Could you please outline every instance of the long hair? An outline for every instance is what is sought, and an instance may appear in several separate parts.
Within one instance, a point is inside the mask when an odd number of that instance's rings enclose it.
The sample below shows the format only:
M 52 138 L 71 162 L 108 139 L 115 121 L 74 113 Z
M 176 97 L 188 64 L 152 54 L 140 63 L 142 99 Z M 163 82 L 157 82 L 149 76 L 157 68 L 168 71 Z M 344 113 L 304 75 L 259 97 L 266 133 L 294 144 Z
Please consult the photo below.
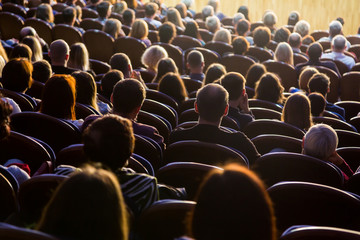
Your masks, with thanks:
M 89 59 L 89 55 L 88 51 L 86 47 L 83 43 L 75 43 L 70 47 L 70 51 L 69 60 L 67 64 L 68 67 L 84 71 L 86 71 L 90 69 Z
M 77 71 L 72 74 L 76 81 L 76 102 L 91 106 L 92 107 L 97 110 L 98 110 L 97 101 L 97 87 L 94 79 L 92 75 L 86 72 L 81 71 Z
M 278 44 L 275 51 L 275 60 L 278 61 L 288 63 L 286 64 L 294 65 L 293 58 L 293 53 L 292 49 L 289 44 L 285 42 L 282 42 Z
M 27 45 L 28 46 L 29 46 L 32 51 L 32 55 L 31 60 L 33 62 L 39 61 L 43 59 L 43 55 L 42 48 L 40 42 L 36 37 L 32 36 L 26 36 L 22 41 L 22 43 Z
M 171 23 L 176 24 L 174 25 L 183 29 L 185 28 L 183 22 L 182 24 L 181 16 L 178 10 L 174 8 L 169 8 L 167 12 L 166 19 L 166 21 L 173 22 Z
M 147 38 L 148 34 L 148 27 L 147 23 L 143 20 L 141 19 L 137 19 L 133 24 L 130 31 L 129 36 L 142 40 Z
M 40 112 L 58 118 L 74 120 L 76 119 L 75 112 L 76 90 L 76 82 L 74 78 L 70 75 L 60 74 L 55 74 L 46 82 L 44 87 L 41 105 L 40 108 Z
M 118 181 L 112 173 L 105 170 L 92 168 L 88 167 L 82 172 L 72 176 L 62 184 L 58 188 L 49 202 L 46 207 L 37 228 L 39 230 L 65 239 L 92 240 L 98 239 L 117 240 L 128 240 L 128 223 L 127 214 L 123 197 Z
M 180 104 L 181 103 L 187 98 L 187 92 L 183 81 L 180 77 L 179 74 L 172 73 L 168 73 L 161 78 L 158 86 L 158 90 L 163 93 L 164 93 L 173 98 L 176 102 Z
M 254 98 L 271 102 L 278 104 L 283 104 L 284 98 L 283 93 L 284 89 L 280 82 L 279 78 L 274 74 L 272 73 L 266 73 L 264 74 L 263 74 L 259 81 L 257 81 L 255 88 L 255 94 Z

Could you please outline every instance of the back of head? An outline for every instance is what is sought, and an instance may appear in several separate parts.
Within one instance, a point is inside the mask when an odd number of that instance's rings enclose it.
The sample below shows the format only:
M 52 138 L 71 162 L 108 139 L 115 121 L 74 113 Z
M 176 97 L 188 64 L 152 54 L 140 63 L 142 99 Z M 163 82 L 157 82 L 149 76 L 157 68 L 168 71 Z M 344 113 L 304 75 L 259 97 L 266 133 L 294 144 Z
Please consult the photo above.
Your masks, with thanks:
M 51 43 L 49 51 L 50 51 L 50 57 L 52 62 L 60 62 L 65 61 L 68 55 L 70 50 L 68 45 L 64 40 L 60 39 L 58 40 L 56 40 Z
M 186 5 L 183 3 L 178 3 L 177 5 L 176 3 L 175 9 L 177 9 L 180 14 L 181 18 L 185 18 L 186 16 L 187 8 L 186 10 Z
M 123 14 L 123 13 L 128 7 L 126 2 L 125 1 L 121 1 L 119 2 L 118 2 L 113 5 L 112 12 L 118 13 L 119 14 Z
M 82 71 L 78 71 L 71 74 L 75 78 L 76 82 L 76 102 L 88 105 L 96 109 L 98 109 L 96 100 L 97 88 L 95 81 L 92 75 L 87 72 Z
M 202 240 L 233 239 L 238 239 L 240 235 L 242 239 L 255 240 L 259 239 L 266 240 L 272 240 L 276 239 L 276 231 L 274 211 L 271 200 L 264 185 L 257 175 L 245 168 L 234 164 L 225 166 L 224 170 L 215 170 L 210 173 L 201 186 L 197 196 L 197 203 L 192 213 L 191 226 L 191 234 L 195 239 Z
M 133 134 L 132 123 L 130 120 L 111 114 L 97 119 L 86 128 L 83 135 L 84 151 L 89 160 L 94 162 L 98 162 L 109 168 L 114 172 L 125 166 L 126 162 L 133 152 L 135 138 Z
M 204 80 L 203 85 L 206 85 L 220 79 L 222 76 L 226 74 L 226 70 L 224 66 L 221 64 L 217 63 L 213 63 L 208 67 L 206 71 Z
M 346 47 L 347 42 L 346 38 L 342 35 L 338 35 L 336 36 L 332 39 L 332 43 L 331 43 L 334 50 L 334 51 L 338 52 L 342 52 L 345 51 L 347 46 Z
M 215 13 L 218 12 L 219 4 L 220 4 L 220 0 L 209 0 L 208 3 L 208 5 L 212 6 L 214 10 Z
M 253 36 L 254 44 L 258 47 L 264 48 L 270 42 L 271 38 L 271 33 L 269 28 L 265 27 L 257 27 L 254 31 Z
M 299 20 L 301 21 L 298 21 L 294 27 L 294 32 L 297 32 L 298 33 L 303 37 L 309 34 L 310 32 L 310 25 L 307 21 L 303 20 Z
M 193 3 L 193 0 L 181 0 L 181 2 L 185 4 L 188 10 L 192 5 Z
M 117 82 L 125 78 L 122 72 L 118 70 L 114 69 L 113 69 L 111 70 L 105 74 L 104 75 L 101 80 L 101 90 L 102 95 L 106 97 L 108 99 L 110 99 L 113 89 Z
M 174 61 L 170 58 L 164 58 L 160 60 L 157 65 L 157 74 L 153 82 L 159 82 L 162 77 L 166 74 L 170 72 L 173 73 L 178 74 L 178 70 L 176 65 Z
M 220 120 L 224 114 L 225 110 L 228 105 L 229 95 L 225 88 L 218 84 L 210 83 L 198 90 L 196 98 L 197 109 L 199 114 L 200 118 L 211 122 L 215 122 Z
M 77 69 L 84 71 L 86 71 L 90 69 L 89 58 L 89 54 L 85 44 L 81 43 L 74 43 L 70 48 L 70 53 L 69 60 L 67 64 L 68 66 L 72 68 Z
M 46 3 L 41 3 L 36 9 L 36 18 L 52 23 L 54 20 L 54 18 L 51 5 Z
M 214 8 L 212 6 L 208 5 L 206 5 L 202 10 L 202 16 L 204 21 L 206 21 L 207 17 L 215 15 L 214 14 Z
M 100 18 L 106 18 L 108 16 L 110 8 L 110 3 L 107 1 L 103 1 L 99 3 L 96 7 L 96 9 L 98 13 Z
M 201 52 L 196 50 L 192 50 L 188 55 L 187 58 L 187 62 L 191 68 L 196 68 L 201 67 L 201 66 L 204 62 L 204 58 Z
M 124 240 L 128 238 L 128 224 L 126 208 L 118 181 L 112 173 L 104 170 L 87 167 L 84 171 L 73 175 L 59 186 L 44 210 L 42 217 L 37 227 L 37 229 L 43 232 L 68 239 L 98 239 L 105 238 L 111 240 Z
M 279 28 L 275 31 L 274 38 L 273 40 L 279 43 L 282 42 L 288 42 L 289 37 L 291 33 L 286 27 L 281 27 Z
M 220 23 L 219 19 L 215 16 L 210 16 L 206 18 L 206 22 L 205 23 L 206 27 L 210 32 L 214 33 L 219 29 L 220 29 L 221 24 Z
M 233 25 L 235 28 L 237 24 L 240 20 L 245 19 L 246 19 L 244 15 L 241 13 L 235 13 L 233 17 Z
M 34 80 L 44 83 L 50 78 L 52 74 L 52 70 L 51 66 L 48 61 L 44 60 L 39 60 L 41 61 L 34 62 L 33 65 L 33 69 L 32 76 Z
M 199 32 L 199 27 L 197 22 L 193 20 L 189 20 L 186 24 L 185 26 L 185 30 L 183 34 L 184 35 L 199 39 L 201 39 L 201 36 Z
M 139 81 L 132 79 L 127 79 L 120 81 L 114 86 L 112 98 L 113 108 L 113 112 L 121 115 L 125 117 L 137 108 L 141 107 L 144 100 L 146 96 L 146 93 L 143 85 Z
M 214 41 L 225 42 L 223 43 L 231 44 L 231 34 L 229 30 L 225 29 L 219 29 L 221 30 L 217 30 L 214 35 L 213 40 Z
M 64 23 L 66 24 L 73 25 L 74 22 L 76 17 L 76 12 L 75 8 L 71 7 L 68 7 L 64 9 L 62 13 Z
M 76 120 L 75 112 L 76 90 L 76 82 L 74 78 L 70 75 L 65 75 L 55 74 L 46 82 L 43 91 L 42 100 L 40 108 L 40 112 L 58 118 Z M 61 101 L 58 100 L 61 99 Z
M 14 47 L 11 51 L 9 58 L 9 59 L 20 58 L 26 58 L 26 59 L 31 61 L 32 57 L 32 52 L 31 48 L 27 45 L 22 43 L 20 43 Z
M 232 44 L 234 52 L 234 54 L 244 55 L 248 50 L 250 45 L 246 38 L 242 36 L 238 36 L 233 39 Z
M 303 37 L 302 40 L 302 44 L 305 45 L 310 45 L 310 44 L 315 42 L 315 40 L 311 35 L 307 35 Z
M 296 11 L 292 11 L 289 15 L 288 19 L 288 23 L 286 24 L 294 26 L 299 20 L 300 19 L 300 15 L 299 12 Z
M 176 29 L 174 24 L 170 22 L 165 22 L 160 26 L 158 30 L 160 41 L 160 42 L 167 43 L 171 43 L 172 39 L 176 36 Z
M 295 93 L 290 96 L 287 99 L 284 106 L 282 113 L 282 121 L 289 124 L 293 125 L 301 129 L 306 131 L 307 130 L 312 126 L 311 111 L 311 107 L 310 102 L 307 96 L 301 93 Z
M 337 147 L 338 143 L 338 138 L 336 133 L 333 128 L 328 125 L 324 124 L 316 124 L 309 129 L 305 135 L 303 139 L 303 153 L 310 156 L 323 160 L 327 160 L 330 156 L 330 155 L 334 153 Z
M 246 77 L 246 85 L 251 88 L 255 89 L 256 82 L 260 79 L 263 74 L 267 71 L 264 65 L 260 63 L 256 63 L 252 65 L 247 72 Z
M 109 34 L 110 35 L 115 39 L 117 39 L 119 34 L 122 29 L 122 25 L 120 21 L 119 20 L 114 18 L 109 18 L 111 19 L 106 20 L 105 24 L 103 28 L 103 30 L 104 32 Z
M 309 93 L 308 84 L 308 83 L 310 79 L 314 74 L 319 73 L 319 72 L 316 68 L 312 67 L 305 67 L 301 72 L 299 78 L 299 83 L 300 89 L 307 93 L 308 91 Z
M 33 62 L 38 61 L 43 59 L 43 54 L 41 45 L 39 40 L 34 36 L 27 36 L 22 39 L 22 43 L 25 44 L 30 47 L 31 51 L 32 51 L 32 55 L 31 60 Z
M 315 42 L 311 44 L 310 45 L 308 48 L 307 53 L 309 57 L 310 60 L 314 61 L 318 61 L 322 54 L 323 50 L 323 49 L 320 43 L 316 42 Z
M 322 73 L 316 73 L 318 74 L 314 74 L 310 79 L 308 83 L 308 88 L 310 92 L 310 93 L 315 92 L 317 92 L 321 94 L 325 97 L 329 89 L 330 84 L 330 80 L 328 76 Z
M 111 69 L 115 69 L 121 71 L 123 74 L 125 78 L 129 78 L 130 76 L 129 66 L 131 66 L 131 63 L 129 58 L 126 54 L 122 53 L 116 53 L 110 58 L 109 63 L 111 67 Z
M 158 9 L 158 8 L 157 4 L 150 2 L 149 2 L 145 4 L 145 15 L 146 17 L 150 17 L 150 18 L 154 16 L 156 13 Z
M 274 57 L 276 61 L 284 62 L 288 64 L 293 65 L 293 53 L 292 49 L 289 44 L 285 42 L 282 42 L 278 44 L 275 51 L 275 57 Z
M 135 14 L 134 10 L 130 9 L 126 9 L 123 13 L 124 24 L 129 26 L 130 25 L 132 24 L 135 18 Z
M 156 71 L 156 67 L 158 63 L 161 59 L 169 57 L 167 52 L 164 48 L 158 45 L 153 45 L 146 49 L 141 58 L 141 61 L 147 68 L 151 70 Z
M 242 19 L 238 21 L 236 25 L 236 31 L 239 36 L 245 36 L 250 29 L 250 23 L 249 21 L 245 19 Z
M 3 99 L 0 98 L 0 140 L 10 135 L 10 114 L 11 114 L 13 110 L 11 106 L 8 102 Z
M 171 97 L 179 104 L 183 102 L 186 98 L 187 96 L 187 92 L 183 81 L 177 73 L 173 73 L 169 72 L 162 77 L 159 82 L 158 89 L 161 92 L 166 94 Z
M 326 105 L 326 101 L 323 95 L 319 93 L 314 92 L 314 93 L 309 94 L 308 97 L 310 101 L 311 105 L 311 110 L 312 116 L 317 117 L 322 116 L 323 113 L 325 109 Z
M 289 36 L 288 41 L 289 45 L 294 48 L 296 48 L 300 47 L 302 40 L 302 39 L 299 33 L 291 33 Z
M 342 30 L 342 25 L 339 21 L 336 20 L 332 21 L 329 25 L 329 33 L 331 37 L 335 37 L 336 35 L 341 34 Z
M 20 35 L 20 39 L 18 40 L 23 41 L 21 40 L 27 36 L 32 36 L 36 37 L 37 36 L 37 32 L 36 31 L 33 27 L 27 26 L 25 27 L 23 27 L 20 32 L 19 35 Z
M 3 85 L 3 87 L 12 91 L 19 92 L 24 92 L 31 87 L 33 81 L 32 76 L 33 67 L 30 61 L 26 59 L 22 58 L 14 58 L 16 59 L 12 59 L 8 62 L 6 64 L 3 69 L 2 74 L 2 78 L 1 82 Z
M 239 99 L 239 97 L 245 94 L 245 84 L 246 80 L 245 79 L 240 73 L 234 72 L 229 72 L 223 76 L 220 80 L 220 84 L 226 89 L 229 95 L 229 100 L 235 100 Z
M 175 8 L 169 8 L 167 11 L 166 20 L 171 22 L 174 23 L 175 26 L 179 27 L 184 28 L 184 25 L 183 25 L 179 11 Z
M 243 5 L 244 6 L 240 6 L 238 10 L 238 13 L 242 13 L 248 21 L 250 21 L 249 18 L 249 11 L 248 7 Z
M 278 104 L 283 104 L 284 98 L 283 93 L 284 89 L 281 84 L 279 79 L 276 74 L 270 73 L 264 73 L 256 84 L 255 89 L 255 94 L 254 98 L 267 101 Z
M 264 14 L 263 19 L 263 21 L 265 25 L 266 26 L 271 28 L 275 27 L 274 26 L 277 22 L 277 18 L 276 14 L 272 11 L 268 11 Z
M 147 23 L 143 20 L 141 19 L 137 19 L 133 24 L 129 34 L 129 36 L 139 39 L 145 39 L 147 37 L 148 33 L 148 27 Z

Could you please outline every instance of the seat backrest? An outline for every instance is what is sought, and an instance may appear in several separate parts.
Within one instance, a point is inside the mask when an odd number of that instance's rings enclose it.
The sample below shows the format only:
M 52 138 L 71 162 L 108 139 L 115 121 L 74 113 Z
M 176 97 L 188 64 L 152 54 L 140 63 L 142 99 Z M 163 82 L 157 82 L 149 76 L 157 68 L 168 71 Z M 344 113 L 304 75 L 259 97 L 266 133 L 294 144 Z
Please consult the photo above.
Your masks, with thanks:
M 89 53 L 89 57 L 93 59 L 99 60 L 104 62 L 108 62 L 114 52 L 114 41 L 112 37 L 108 34 L 100 30 L 92 29 L 86 31 L 83 35 L 83 39 Z
M 79 103 L 76 103 L 75 105 L 76 119 L 85 119 L 87 116 L 95 114 L 96 115 L 101 115 L 101 113 L 100 113 L 92 107 L 91 106 Z
M 157 240 L 173 239 L 182 236 L 186 234 L 186 220 L 189 213 L 195 206 L 195 202 L 191 201 L 187 201 L 173 200 L 167 199 L 169 200 L 161 200 L 156 202 L 142 213 L 139 218 L 138 230 L 137 230 L 139 234 L 142 239 L 159 239 Z
M 196 92 L 199 88 L 200 89 L 203 85 L 202 81 L 197 80 L 195 79 L 191 79 L 188 77 L 182 77 L 182 79 L 184 83 L 186 89 L 188 93 Z
M 348 35 L 350 36 L 346 36 L 346 38 L 350 43 L 351 45 L 360 44 L 360 37 L 357 35 Z
M 341 95 L 340 97 L 342 101 L 350 100 L 351 101 L 360 101 L 360 72 L 349 72 L 344 74 L 340 82 Z
M 268 72 L 272 72 L 278 75 L 280 78 L 281 83 L 284 88 L 287 93 L 291 87 L 293 87 L 298 88 L 299 86 L 296 72 L 294 67 L 286 63 L 281 62 L 272 60 L 268 60 L 263 63 L 265 66 Z
M 22 28 L 24 25 L 24 23 L 20 16 L 17 15 L 13 13 L 7 12 L 0 12 L 0 26 L 1 40 L 5 40 L 13 38 L 19 39 L 19 33 Z
M 173 39 L 171 43 L 176 46 L 178 46 L 184 51 L 190 48 L 199 47 L 201 47 L 202 46 L 199 40 L 191 37 L 190 36 L 182 35 L 178 35 Z
M 350 124 L 356 128 L 359 133 L 360 131 L 360 116 L 356 116 L 356 117 L 351 118 L 349 122 Z
M 253 32 L 256 28 L 260 26 L 264 26 L 264 23 L 262 21 L 259 21 L 251 23 L 250 31 Z
M 351 118 L 356 117 L 360 111 L 360 102 L 358 101 L 346 101 L 342 100 L 335 103 L 335 105 L 340 107 L 344 108 L 345 112 L 345 119 L 348 123 L 349 122 Z
M 98 12 L 89 8 L 83 7 L 82 10 L 82 17 L 83 19 L 90 18 L 97 18 L 99 17 Z
M 82 42 L 82 36 L 81 32 L 74 27 L 64 24 L 57 24 L 52 28 L 52 32 L 53 40 L 62 39 L 70 46 L 78 42 Z
M 345 240 L 360 240 L 360 232 L 350 230 L 341 228 L 328 227 L 322 226 L 293 226 L 288 229 L 284 232 L 280 238 L 280 240 L 301 240 L 306 239 L 329 240 L 336 240 L 340 239 Z
M 52 4 L 52 9 L 56 11 L 57 12 L 62 12 L 65 8 L 69 7 L 64 3 L 57 3 L 53 5 Z
M 196 98 L 190 98 L 181 103 L 179 107 L 179 111 L 178 111 L 180 115 L 183 111 L 194 108 L 194 104 L 196 100 Z
M 206 29 L 203 29 L 199 28 L 198 31 L 202 39 L 205 43 L 208 42 L 212 41 L 214 34 Z
M 90 68 L 98 75 L 99 74 L 104 74 L 111 70 L 111 66 L 107 63 L 99 60 L 93 59 L 89 59 L 90 64 Z
M 155 141 L 148 137 L 135 134 L 135 146 L 134 153 L 139 155 L 149 161 L 155 171 L 156 171 L 164 164 L 162 161 L 163 153 L 161 147 Z
M 228 161 L 232 161 L 248 167 L 248 162 L 246 158 L 239 152 L 228 147 L 219 144 L 203 142 L 199 141 L 191 140 L 181 141 L 170 144 L 166 149 L 164 153 L 164 163 L 179 162 L 195 162 L 207 164 L 212 165 L 223 165 Z
M 5 221 L 7 217 L 11 214 L 17 211 L 16 196 L 15 192 L 11 184 L 7 178 L 2 174 L 0 172 L 0 196 L 1 194 L 0 203 L 0 221 Z
M 154 100 L 149 99 L 145 99 L 141 108 L 141 110 L 155 114 L 163 117 L 167 120 L 169 121 L 172 126 L 172 128 L 175 128 L 177 126 L 178 120 L 177 113 L 175 110 L 168 106 L 162 103 L 158 102 Z
M 157 45 L 161 46 L 167 51 L 169 58 L 172 58 L 178 68 L 180 74 L 182 74 L 184 69 L 183 60 L 183 56 L 181 48 L 172 44 L 158 42 L 153 44 L 153 45 Z
M 288 136 L 300 139 L 302 139 L 304 135 L 304 132 L 298 128 L 294 126 L 281 121 L 275 120 L 261 119 L 263 120 L 256 120 L 249 123 L 248 124 L 243 130 L 243 131 L 249 138 L 253 138 L 259 135 L 264 134 L 275 134 Z
M 277 111 L 270 109 L 264 108 L 254 107 L 250 109 L 256 120 L 257 119 L 272 119 L 281 120 L 281 113 Z
M 83 148 L 83 144 L 73 144 L 62 149 L 58 152 L 56 156 L 55 167 L 59 166 L 60 165 L 68 165 L 76 167 L 80 167 L 84 163 L 88 162 L 85 155 Z
M 345 190 L 359 195 L 360 193 L 360 174 L 357 173 L 350 177 L 348 181 L 345 186 Z
M 320 39 L 320 38 L 327 37 L 329 36 L 329 32 L 324 30 L 316 30 L 314 31 L 310 34 L 314 39 L 316 41 Z
M 282 113 L 282 106 L 278 104 L 273 103 L 268 101 L 257 99 L 249 99 L 249 107 L 251 108 L 255 107 L 259 107 L 269 109 L 271 109 L 279 112 Z
M 336 132 L 338 136 L 339 141 L 338 144 L 338 148 L 343 147 L 347 147 L 351 146 L 356 147 L 360 147 L 360 134 L 353 131 L 342 130 L 340 129 L 335 129 Z
M 141 62 L 141 57 L 144 52 L 146 48 L 146 45 L 141 40 L 131 37 L 120 37 L 115 40 L 114 45 L 114 53 L 125 53 L 131 60 L 132 66 L 134 69 L 138 68 L 143 67 L 142 63 Z
M 3 96 L 8 97 L 14 100 L 19 106 L 22 111 L 33 111 L 35 110 L 37 105 L 35 100 L 34 100 L 30 97 L 25 95 L 25 94 L 20 93 L 9 90 L 8 89 L 0 88 L 0 92 Z
M 329 49 L 331 48 L 331 42 L 329 41 L 319 41 L 319 42 L 323 49 L 323 53 L 324 52 Z
M 33 27 L 41 38 L 49 45 L 51 44 L 52 40 L 52 28 L 50 24 L 43 20 L 36 18 L 27 18 L 24 23 L 26 25 L 24 26 L 29 26 Z
M 26 12 L 25 8 L 17 4 L 9 2 L 2 4 L 2 11 L 6 12 L 10 12 L 22 17 L 22 18 L 26 18 Z
M 63 148 L 72 144 L 79 143 L 81 139 L 81 135 L 79 129 L 70 123 L 53 117 L 48 115 L 36 112 L 23 112 L 11 115 L 11 126 L 14 130 L 33 137 L 40 139 L 49 144 L 52 149 L 57 153 L 59 151 Z
M 103 25 L 99 20 L 92 18 L 84 18 L 80 23 L 80 27 L 84 29 L 85 31 L 90 29 L 94 29 L 102 31 L 101 30 L 103 29 Z
M 340 80 L 339 78 L 335 71 L 332 70 L 328 68 L 320 66 L 312 66 L 314 67 L 321 73 L 323 73 L 327 75 L 330 79 L 330 91 L 327 95 L 327 101 L 328 101 L 332 103 L 337 102 L 339 97 Z
M 178 105 L 176 101 L 169 96 L 163 93 L 156 90 L 147 89 L 146 92 L 146 97 L 147 99 L 151 99 L 162 103 L 167 105 L 171 107 L 177 111 L 178 109 Z
M 358 218 L 360 211 L 360 200 L 356 197 L 344 191 L 331 187 L 314 183 L 298 182 L 282 182 L 273 186 L 268 189 L 269 194 L 274 204 L 277 221 L 278 230 L 281 232 L 294 225 L 307 225 L 324 226 L 337 227 L 360 231 L 359 218 Z
M 285 152 L 275 152 L 273 153 L 268 153 L 260 157 L 254 164 L 253 169 L 268 186 L 284 181 L 300 181 L 318 183 L 339 188 L 343 186 L 344 180 L 341 171 L 333 164 L 299 153 Z
M 270 40 L 266 47 L 274 52 L 275 52 L 276 48 L 278 44 L 279 43 L 273 40 Z
M 308 61 L 308 59 L 305 55 L 298 53 L 293 53 L 294 66 L 295 66 L 300 63 L 303 63 Z
M 221 58 L 221 64 L 223 64 L 226 68 L 227 72 L 238 72 L 242 74 L 244 76 L 246 76 L 248 70 L 255 62 L 254 60 L 246 56 L 239 55 L 235 54 L 230 54 Z
M 251 140 L 260 154 L 264 154 L 268 153 L 277 148 L 280 149 L 285 152 L 301 153 L 302 151 L 302 140 L 295 138 L 283 135 L 269 134 L 262 134 L 264 135 L 259 135 L 251 139 Z
M 233 53 L 233 46 L 229 44 L 223 42 L 215 41 L 210 41 L 205 44 L 204 48 L 206 48 L 213 51 L 217 52 L 220 56 L 222 56 L 226 53 Z
M 328 117 L 312 117 L 313 122 L 316 123 L 323 123 L 328 125 L 335 129 L 340 129 L 344 130 L 357 132 L 356 128 L 350 124 L 346 122 L 339 119 L 330 118 Z
M 348 50 L 348 52 L 350 52 L 354 53 L 357 57 L 359 60 L 360 56 L 360 44 L 354 44 L 356 45 L 351 45 L 351 46 Z
M 154 127 L 158 130 L 160 135 L 164 138 L 164 142 L 167 143 L 171 131 L 172 129 L 171 128 L 170 122 L 169 124 L 170 126 L 168 126 L 164 119 L 160 118 L 160 117 L 150 113 L 140 110 L 140 111 L 137 118 L 138 122 L 141 123 L 153 126 Z
M 149 28 L 148 37 L 148 38 L 151 42 L 152 43 L 158 42 L 159 40 L 158 30 L 157 32 L 154 28 L 154 30 L 150 30 Z
M 14 240 L 34 240 L 32 239 L 41 240 L 57 240 L 59 239 L 55 237 L 42 232 L 25 228 L 22 228 L 4 223 L 0 223 L 0 237 L 1 239 Z
M 202 53 L 202 56 L 203 54 L 205 64 L 203 72 L 206 72 L 207 68 L 213 63 L 217 63 L 220 61 L 220 57 L 221 55 L 215 51 L 214 51 L 211 49 L 209 49 L 201 47 L 196 47 L 194 48 L 190 48 L 184 51 L 184 64 L 186 67 L 187 61 L 187 57 L 189 53 L 193 50 L 196 50 Z
M 263 62 L 267 60 L 273 59 L 272 53 L 267 50 L 263 48 L 252 46 L 250 48 L 249 46 L 248 52 L 245 54 L 256 58 L 257 59 L 261 62 Z

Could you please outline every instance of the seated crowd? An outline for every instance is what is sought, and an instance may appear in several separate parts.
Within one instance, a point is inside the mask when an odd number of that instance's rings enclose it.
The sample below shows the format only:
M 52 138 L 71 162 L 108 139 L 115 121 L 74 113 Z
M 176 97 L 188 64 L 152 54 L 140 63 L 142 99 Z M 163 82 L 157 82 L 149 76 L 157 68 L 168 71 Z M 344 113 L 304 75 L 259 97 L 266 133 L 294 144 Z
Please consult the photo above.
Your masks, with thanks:
M 51 27 L 66 26 L 83 36 L 93 28 L 107 34 L 112 43 L 120 39 L 137 39 L 145 49 L 139 56 L 132 55 L 132 46 L 125 46 L 129 52 L 113 52 L 107 60 L 95 58 L 85 41 L 71 44 L 65 37 L 46 42 L 40 29 L 30 25 L 23 26 L 17 38 L 0 39 L 0 149 L 7 153 L 0 157 L 0 193 L 10 184 L 16 200 L 16 209 L 5 216 L 0 207 L 0 228 L 30 228 L 60 239 L 157 239 L 142 235 L 142 222 L 152 208 L 169 199 L 178 202 L 195 201 L 194 206 L 176 224 L 183 226 L 180 239 L 255 239 L 278 240 L 282 232 L 277 227 L 276 205 L 265 185 L 266 179 L 256 172 L 258 162 L 273 153 L 290 153 L 299 157 L 305 155 L 329 166 L 339 177 L 342 190 L 347 190 L 348 185 L 357 174 L 360 161 L 343 157 L 340 152 L 340 147 L 360 148 L 360 120 L 354 126 L 350 124 L 360 111 L 359 95 L 349 112 L 342 107 L 343 85 L 338 82 L 357 67 L 357 51 L 350 52 L 353 46 L 343 34 L 341 18 L 331 21 L 327 35 L 315 40 L 311 34 L 310 25 L 295 11 L 291 12 L 286 26 L 277 26 L 277 15 L 272 11 L 266 11 L 261 22 L 250 22 L 248 8 L 242 5 L 233 17 L 225 16 L 219 9 L 220 0 L 210 0 L 199 14 L 191 8 L 192 0 L 182 0 L 175 6 L 169 8 L 157 0 L 144 3 L 140 0 L 113 1 L 109 0 L 68 0 L 52 4 L 29 0 L 27 5 L 16 0 L 16 5 L 30 14 L 26 17 L 40 19 Z M 67 149 L 59 150 L 44 139 L 55 139 L 70 148 L 74 146 L 49 131 L 35 136 L 19 131 L 28 140 L 40 144 L 52 159 L 36 165 L 15 150 L 22 136 L 17 136 L 20 118 L 31 111 L 45 117 L 52 127 L 66 125 L 78 138 L 75 142 L 80 149 L 64 164 L 56 162 Z M 182 184 L 164 181 L 164 170 L 171 165 L 170 153 L 174 154 L 176 147 L 189 153 L 203 156 L 208 166 L 206 173 L 199 174 L 196 184 L 196 196 L 192 198 L 185 179 L 175 179 Z M 41 207 L 39 216 L 31 221 L 24 217 L 20 195 L 22 185 L 41 176 L 59 177 L 63 177 Z M 254 138 L 252 123 L 272 122 L 297 133 L 299 137 L 283 134 L 268 126 L 260 125 Z M 221 165 L 213 166 L 211 152 L 220 150 L 229 155 L 242 157 L 242 163 L 233 159 L 222 159 Z M 273 149 L 264 153 L 259 139 L 265 135 L 272 138 Z M 293 151 L 284 144 L 276 142 L 279 136 L 287 137 L 301 150 Z M 200 154 L 195 142 L 205 143 L 207 150 Z M 194 147 L 181 148 L 181 143 L 194 140 Z M 205 166 L 192 162 L 194 171 Z M 95 24 L 91 27 L 85 23 L 90 17 Z M 297 180 L 288 176 L 278 181 Z M 344 131 L 353 137 L 346 141 Z M 99 41 L 98 48 L 106 47 Z M 360 206 L 360 197 L 354 195 Z M 2 146 L 16 145 L 7 149 Z M 312 225 L 311 221 L 300 224 Z

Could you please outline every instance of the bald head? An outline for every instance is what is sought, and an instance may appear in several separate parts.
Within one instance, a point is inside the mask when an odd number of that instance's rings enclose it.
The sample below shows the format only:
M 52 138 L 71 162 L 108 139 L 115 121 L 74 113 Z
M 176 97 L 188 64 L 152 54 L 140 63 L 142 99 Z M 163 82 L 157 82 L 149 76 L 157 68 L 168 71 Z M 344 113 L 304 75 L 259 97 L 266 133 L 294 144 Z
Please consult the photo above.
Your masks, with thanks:
M 50 46 L 49 55 L 51 59 L 52 64 L 55 65 L 65 65 L 68 59 L 69 55 L 69 47 L 67 43 L 63 40 L 59 39 L 52 42 Z
M 21 40 L 27 36 L 37 36 L 37 33 L 35 29 L 29 26 L 22 28 L 19 34 L 20 34 L 20 40 Z
M 300 34 L 298 33 L 291 33 L 288 40 L 289 44 L 292 48 L 300 48 L 302 39 Z

